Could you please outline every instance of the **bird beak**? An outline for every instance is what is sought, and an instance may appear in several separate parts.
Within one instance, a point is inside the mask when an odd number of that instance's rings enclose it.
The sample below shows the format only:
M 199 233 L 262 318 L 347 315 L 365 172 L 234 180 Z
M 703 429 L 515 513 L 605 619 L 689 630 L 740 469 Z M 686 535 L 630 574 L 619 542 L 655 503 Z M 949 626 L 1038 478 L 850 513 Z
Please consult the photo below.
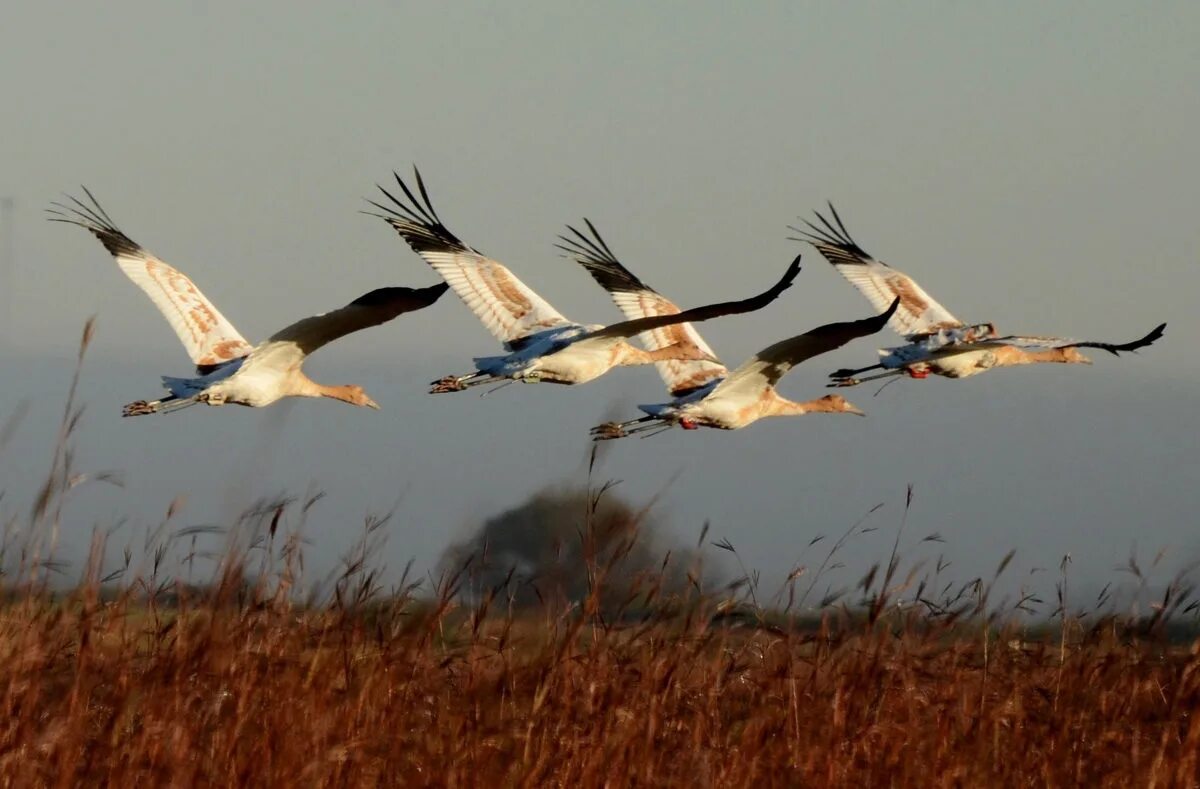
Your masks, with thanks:
M 857 407 L 852 404 L 847 403 L 845 413 L 849 413 L 865 417 L 866 413 Z
M 375 410 L 381 410 L 379 405 L 373 400 L 368 397 L 364 404 L 365 406 Z
M 704 361 L 723 366 L 723 362 L 715 356 L 710 354 L 705 354 L 703 360 Z

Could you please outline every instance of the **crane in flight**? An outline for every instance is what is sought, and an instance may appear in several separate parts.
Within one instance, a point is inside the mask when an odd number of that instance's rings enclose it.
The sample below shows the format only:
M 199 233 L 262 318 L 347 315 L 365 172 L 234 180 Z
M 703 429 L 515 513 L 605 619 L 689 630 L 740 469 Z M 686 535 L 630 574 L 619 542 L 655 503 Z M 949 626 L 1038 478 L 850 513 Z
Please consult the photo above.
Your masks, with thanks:
M 748 299 L 704 305 L 681 313 L 646 316 L 609 325 L 585 325 L 567 319 L 503 265 L 464 243 L 446 227 L 434 209 L 420 175 L 414 167 L 416 192 L 397 174 L 393 174 L 403 197 L 379 187 L 391 205 L 368 201 L 383 213 L 373 214 L 387 221 L 420 257 L 433 267 L 503 346 L 506 354 L 474 358 L 474 372 L 444 377 L 431 383 L 431 394 L 459 391 L 486 383 L 518 381 L 529 383 L 544 382 L 571 385 L 589 382 L 617 366 L 686 361 L 720 364 L 709 350 L 687 343 L 671 343 L 646 351 L 631 344 L 628 339 L 640 333 L 655 331 L 680 323 L 749 312 L 765 307 L 789 287 L 800 269 L 800 256 L 795 257 L 780 280 L 767 291 Z
M 830 395 L 803 402 L 790 401 L 777 393 L 776 384 L 791 369 L 806 359 L 837 348 L 853 339 L 880 331 L 897 307 L 895 303 L 884 314 L 859 321 L 829 324 L 769 346 L 730 373 L 723 365 L 709 361 L 667 361 L 658 364 L 658 370 L 672 398 L 672 402 L 637 406 L 647 415 L 623 422 L 606 422 L 591 429 L 594 440 L 608 440 L 641 433 L 658 432 L 677 425 L 688 430 L 706 427 L 730 430 L 742 428 L 765 417 L 799 415 L 809 413 L 849 413 L 863 416 L 863 412 L 839 395 Z M 593 225 L 585 219 L 591 237 L 568 225 L 574 237 L 561 237 L 560 248 L 582 265 L 609 294 L 626 317 L 634 321 L 662 315 L 685 315 L 668 299 L 645 284 L 618 261 Z M 711 350 L 693 326 L 685 322 L 653 329 L 640 335 L 643 343 L 651 349 L 677 344 L 691 345 L 711 355 Z
M 830 387 L 848 387 L 867 381 L 896 376 L 924 379 L 930 374 L 951 378 L 963 378 L 1001 367 L 1044 363 L 1089 364 L 1093 362 L 1078 349 L 1095 348 L 1117 355 L 1149 346 L 1162 336 L 1166 323 L 1160 324 L 1140 339 L 1121 344 L 1032 335 L 1000 335 L 992 323 L 967 325 L 954 316 L 906 274 L 871 256 L 853 240 L 833 205 L 829 204 L 832 221 L 816 211 L 819 226 L 804 219 L 808 229 L 789 227 L 801 236 L 793 239 L 808 242 L 878 310 L 897 299 L 900 305 L 890 319 L 890 326 L 907 340 L 905 345 L 879 350 L 880 362 L 857 369 L 843 368 L 832 373 Z M 858 376 L 876 369 L 885 371 L 865 378 Z
M 168 395 L 152 401 L 139 400 L 124 406 L 123 417 L 171 412 L 199 403 L 215 406 L 231 403 L 260 408 L 286 397 L 328 398 L 363 407 L 380 408 L 359 385 L 321 385 L 305 375 L 302 368 L 307 357 L 317 349 L 347 334 L 390 321 L 400 315 L 432 305 L 448 288 L 444 283 L 425 288 L 387 287 L 373 290 L 337 310 L 299 320 L 252 347 L 186 275 L 147 251 L 118 228 L 89 190 L 83 187 L 89 203 L 68 195 L 68 203 L 52 203 L 50 220 L 81 226 L 93 234 L 105 247 L 128 278 L 148 295 L 181 341 L 196 368 L 194 377 L 162 377 Z

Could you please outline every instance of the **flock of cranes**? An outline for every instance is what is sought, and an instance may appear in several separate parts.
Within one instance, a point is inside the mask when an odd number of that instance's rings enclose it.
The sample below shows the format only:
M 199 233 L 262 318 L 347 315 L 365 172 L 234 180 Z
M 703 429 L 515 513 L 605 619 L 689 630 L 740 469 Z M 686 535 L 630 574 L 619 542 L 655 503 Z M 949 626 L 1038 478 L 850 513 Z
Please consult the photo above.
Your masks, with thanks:
M 582 266 L 609 295 L 626 320 L 605 326 L 571 322 L 500 263 L 467 245 L 445 226 L 435 210 L 419 173 L 414 170 L 415 190 L 396 174 L 397 192 L 379 187 L 386 202 L 368 201 L 444 282 L 426 288 L 386 287 L 374 290 L 333 311 L 296 321 L 256 345 L 247 342 L 186 275 L 158 258 L 122 232 L 85 187 L 85 197 L 52 204 L 50 219 L 84 227 L 99 239 L 124 273 L 149 296 L 186 348 L 196 370 L 191 377 L 162 377 L 165 396 L 124 405 L 123 416 L 170 412 L 196 404 L 263 407 L 286 397 L 322 397 L 370 408 L 380 407 L 357 385 L 323 385 L 305 376 L 302 366 L 310 353 L 341 337 L 431 305 L 450 288 L 502 344 L 504 354 L 474 358 L 473 372 L 443 377 L 431 384 L 431 394 L 458 391 L 485 384 L 534 383 L 582 384 L 620 366 L 654 364 L 667 387 L 671 401 L 639 406 L 644 415 L 624 422 L 608 422 L 592 428 L 593 439 L 604 440 L 680 427 L 738 429 L 770 416 L 863 412 L 837 393 L 798 403 L 780 396 L 774 386 L 796 365 L 889 326 L 904 338 L 904 345 L 880 350 L 877 364 L 833 372 L 829 387 L 849 387 L 865 381 L 894 376 L 962 378 L 1003 366 L 1043 363 L 1090 364 L 1079 348 L 1098 348 L 1116 355 L 1148 346 L 1162 336 L 1165 323 L 1130 343 L 1081 342 L 1058 337 L 1001 335 L 992 323 L 964 324 L 927 294 L 912 278 L 867 254 L 852 238 L 832 204 L 828 218 L 819 213 L 794 239 L 809 243 L 869 301 L 878 314 L 858 320 L 828 324 L 768 346 L 730 372 L 691 324 L 763 309 L 788 289 L 801 268 L 798 255 L 774 285 L 755 296 L 682 310 L 624 267 L 589 220 L 584 231 L 570 226 L 557 247 Z

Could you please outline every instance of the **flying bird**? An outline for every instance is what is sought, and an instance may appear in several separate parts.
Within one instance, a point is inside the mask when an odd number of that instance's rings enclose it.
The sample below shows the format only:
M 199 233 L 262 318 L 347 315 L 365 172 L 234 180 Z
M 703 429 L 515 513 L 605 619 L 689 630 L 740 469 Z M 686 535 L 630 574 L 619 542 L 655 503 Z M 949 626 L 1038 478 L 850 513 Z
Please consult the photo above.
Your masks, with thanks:
M 708 350 L 688 343 L 673 342 L 647 351 L 630 344 L 628 338 L 688 321 L 703 321 L 717 317 L 749 312 L 765 307 L 789 287 L 800 269 L 800 256 L 794 259 L 779 282 L 765 292 L 749 299 L 707 305 L 682 312 L 642 317 L 606 326 L 581 324 L 568 320 L 500 263 L 465 244 L 446 227 L 434 209 L 419 173 L 414 170 L 418 197 L 397 173 L 393 173 L 404 198 L 378 187 L 392 205 L 367 201 L 384 213 L 374 214 L 388 222 L 420 257 L 433 267 L 503 346 L 506 354 L 474 358 L 475 371 L 464 375 L 447 376 L 432 383 L 430 393 L 456 392 L 485 383 L 519 381 L 530 383 L 584 384 L 615 367 L 674 361 L 719 362 Z
M 663 362 L 657 367 L 673 400 L 667 403 L 638 406 L 647 416 L 623 422 L 606 422 L 591 429 L 594 440 L 606 440 L 679 426 L 687 430 L 709 427 L 729 430 L 742 428 L 764 417 L 796 415 L 808 413 L 864 413 L 839 395 L 830 395 L 804 402 L 791 401 L 779 395 L 774 387 L 787 372 L 808 358 L 830 351 L 856 338 L 880 331 L 897 308 L 896 303 L 881 315 L 859 321 L 830 324 L 767 347 L 731 373 L 721 364 L 707 361 Z M 561 237 L 561 248 L 587 269 L 626 316 L 635 321 L 649 316 L 682 314 L 671 301 L 642 282 L 616 259 L 592 224 L 586 220 L 591 237 L 570 226 L 574 238 Z M 641 334 L 642 341 L 651 349 L 677 343 L 690 344 L 711 354 L 709 347 L 691 324 L 680 323 Z
M 900 305 L 890 320 L 891 327 L 908 341 L 905 345 L 881 350 L 878 364 L 855 369 L 843 368 L 832 373 L 830 387 L 854 386 L 865 381 L 902 375 L 921 380 L 931 374 L 951 378 L 964 378 L 999 367 L 1044 363 L 1092 364 L 1079 348 L 1096 348 L 1117 355 L 1149 346 L 1162 336 L 1166 323 L 1160 324 L 1139 340 L 1118 344 L 1049 336 L 999 335 L 993 323 L 966 325 L 935 300 L 909 276 L 871 256 L 851 238 L 835 208 L 829 204 L 832 221 L 816 212 L 820 226 L 805 220 L 808 229 L 790 227 L 802 237 L 794 239 L 811 243 L 845 279 L 861 292 L 877 310 L 898 299 Z M 886 372 L 859 378 L 860 374 L 874 370 Z
M 123 417 L 174 411 L 199 403 L 215 406 L 231 403 L 260 408 L 286 397 L 323 397 L 378 410 L 378 405 L 357 385 L 323 385 L 308 378 L 301 369 L 307 357 L 317 349 L 345 335 L 386 322 L 402 314 L 432 305 L 447 289 L 445 283 L 426 288 L 389 287 L 373 290 L 339 309 L 297 321 L 252 347 L 185 274 L 158 258 L 123 233 L 84 186 L 90 204 L 68 195 L 69 204 L 52 203 L 51 220 L 81 226 L 97 237 L 129 279 L 149 296 L 185 347 L 196 368 L 194 377 L 162 377 L 162 382 L 169 395 L 153 401 L 138 400 L 124 406 Z

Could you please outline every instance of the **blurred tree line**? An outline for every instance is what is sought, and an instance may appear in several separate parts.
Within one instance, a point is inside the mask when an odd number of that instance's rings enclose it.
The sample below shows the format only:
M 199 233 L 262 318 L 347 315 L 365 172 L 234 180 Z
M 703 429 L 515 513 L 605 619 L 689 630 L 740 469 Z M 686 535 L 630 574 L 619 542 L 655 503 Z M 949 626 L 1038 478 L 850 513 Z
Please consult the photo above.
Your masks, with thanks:
M 518 609 L 583 603 L 596 586 L 600 610 L 610 615 L 628 613 L 652 603 L 707 590 L 700 550 L 675 543 L 664 536 L 660 519 L 614 494 L 610 486 L 594 492 L 582 487 L 550 486 L 536 493 L 521 504 L 485 520 L 471 536 L 450 546 L 442 557 L 442 572 L 462 571 L 460 594 L 476 602 L 489 593 Z

